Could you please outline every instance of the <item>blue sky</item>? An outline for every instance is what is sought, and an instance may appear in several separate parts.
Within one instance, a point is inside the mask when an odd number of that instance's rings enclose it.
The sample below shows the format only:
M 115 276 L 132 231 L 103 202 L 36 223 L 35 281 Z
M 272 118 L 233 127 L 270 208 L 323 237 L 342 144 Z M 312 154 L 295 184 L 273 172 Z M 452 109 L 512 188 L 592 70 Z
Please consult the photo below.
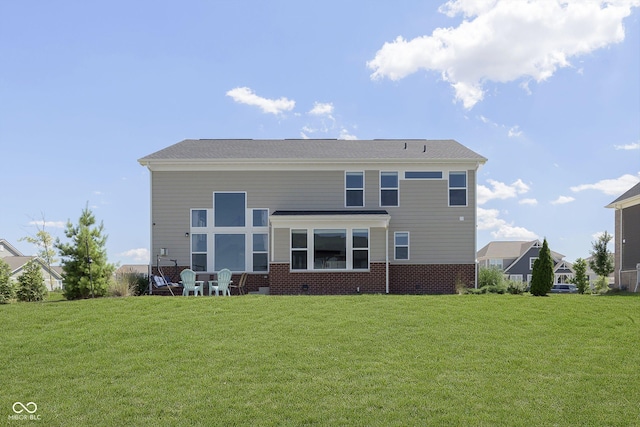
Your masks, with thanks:
M 125 264 L 149 261 L 149 173 L 136 159 L 187 138 L 398 138 L 455 139 L 489 159 L 479 172 L 478 249 L 491 240 L 527 240 L 546 237 L 552 249 L 565 255 L 568 261 L 587 256 L 599 232 L 614 230 L 613 212 L 603 207 L 640 180 L 640 0 L 538 2 L 486 0 L 372 2 L 363 7 L 359 2 L 241 1 L 0 1 L 0 143 L 4 180 L 0 217 L 0 236 L 28 255 L 38 249 L 17 239 L 36 233 L 38 223 L 46 219 L 45 230 L 63 239 L 66 220 L 76 223 L 87 202 L 108 235 L 107 249 L 110 261 Z

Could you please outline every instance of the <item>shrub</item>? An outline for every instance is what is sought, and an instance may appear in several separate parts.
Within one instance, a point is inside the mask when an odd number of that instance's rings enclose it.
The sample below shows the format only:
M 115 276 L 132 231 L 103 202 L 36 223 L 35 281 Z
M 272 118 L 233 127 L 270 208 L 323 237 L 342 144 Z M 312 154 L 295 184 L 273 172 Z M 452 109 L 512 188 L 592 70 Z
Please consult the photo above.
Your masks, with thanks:
M 494 267 L 488 268 L 482 267 L 479 272 L 478 285 L 482 293 L 494 293 L 503 294 L 507 292 L 507 285 L 506 285 L 503 272 L 499 269 Z
M 11 274 L 11 270 L 8 264 L 4 260 L 0 259 L 0 303 L 8 303 L 15 298 L 15 287 L 13 282 L 10 276 Z
M 18 301 L 43 301 L 48 293 L 48 291 L 45 285 L 40 266 L 37 261 L 31 259 L 24 267 L 23 272 L 18 279 L 18 288 L 16 293 Z
M 608 278 L 604 276 L 599 276 L 594 285 L 594 291 L 593 293 L 601 294 L 605 294 L 609 289 L 609 287 Z
M 523 294 L 526 290 L 527 286 L 525 282 L 508 280 L 507 283 L 507 291 L 511 294 Z

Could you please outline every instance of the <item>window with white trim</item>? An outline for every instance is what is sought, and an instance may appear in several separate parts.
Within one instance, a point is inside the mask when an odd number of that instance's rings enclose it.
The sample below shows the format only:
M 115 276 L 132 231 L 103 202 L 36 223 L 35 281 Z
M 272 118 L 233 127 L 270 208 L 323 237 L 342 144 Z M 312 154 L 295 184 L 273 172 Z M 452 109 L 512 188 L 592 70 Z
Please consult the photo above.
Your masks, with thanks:
M 449 206 L 467 206 L 467 173 L 464 171 L 460 172 L 449 172 Z
M 538 258 L 539 257 L 530 257 L 529 260 L 529 269 L 532 270 L 535 262 Z
M 252 271 L 268 271 L 268 232 L 269 210 L 261 208 L 247 208 L 247 196 L 245 192 L 213 192 L 213 209 L 190 209 L 191 225 L 190 231 L 191 239 L 191 268 L 195 271 L 218 271 L 224 268 L 239 272 Z
M 443 175 L 443 171 L 406 171 L 404 175 L 405 179 L 420 179 L 424 180 L 435 179 L 442 179 Z
M 380 171 L 380 206 L 399 206 L 399 187 L 398 172 L 386 172 Z
M 492 268 L 497 268 L 501 270 L 503 269 L 503 259 L 490 259 L 489 262 L 489 266 Z
M 364 172 L 345 172 L 345 206 L 350 207 L 364 207 Z
M 291 270 L 360 270 L 369 268 L 369 229 L 291 229 Z
M 409 260 L 409 232 L 394 232 L 394 260 Z

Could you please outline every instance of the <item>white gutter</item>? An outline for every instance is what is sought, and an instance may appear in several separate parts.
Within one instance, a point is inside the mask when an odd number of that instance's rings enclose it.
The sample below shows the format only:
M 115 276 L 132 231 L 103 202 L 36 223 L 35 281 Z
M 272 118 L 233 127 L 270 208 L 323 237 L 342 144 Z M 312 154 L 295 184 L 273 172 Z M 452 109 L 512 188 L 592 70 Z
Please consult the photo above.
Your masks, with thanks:
M 385 252 L 386 256 L 385 263 L 385 270 L 386 268 L 385 275 L 385 280 L 386 294 L 390 293 L 389 292 L 389 230 L 388 223 L 385 227 L 386 238 L 385 241 L 385 247 L 386 245 Z

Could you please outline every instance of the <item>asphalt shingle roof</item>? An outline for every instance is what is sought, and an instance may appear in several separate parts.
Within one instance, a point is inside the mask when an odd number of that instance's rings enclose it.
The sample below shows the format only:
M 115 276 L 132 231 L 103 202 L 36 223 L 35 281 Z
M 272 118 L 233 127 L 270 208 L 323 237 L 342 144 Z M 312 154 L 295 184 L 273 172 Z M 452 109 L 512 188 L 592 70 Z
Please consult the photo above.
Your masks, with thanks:
M 413 139 L 347 140 L 319 139 L 300 140 L 288 139 L 274 140 L 240 139 L 187 139 L 139 159 L 141 163 L 157 160 L 164 161 L 178 160 L 237 159 L 405 159 L 472 160 L 484 163 L 487 159 L 454 140 L 417 140 Z
M 631 198 L 640 195 L 640 182 L 634 186 L 612 202 L 609 204 L 611 205 Z

